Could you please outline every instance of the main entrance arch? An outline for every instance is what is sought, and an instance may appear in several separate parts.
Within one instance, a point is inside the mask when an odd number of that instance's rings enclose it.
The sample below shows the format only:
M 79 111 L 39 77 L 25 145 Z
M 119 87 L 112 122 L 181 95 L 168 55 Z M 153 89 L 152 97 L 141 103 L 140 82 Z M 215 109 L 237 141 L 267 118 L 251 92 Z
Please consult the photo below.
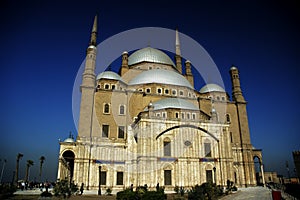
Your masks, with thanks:
M 63 166 L 63 170 L 61 172 L 61 178 L 69 179 L 70 183 L 72 181 L 74 172 L 74 164 L 75 156 L 74 152 L 70 150 L 66 150 L 62 155 L 62 156 L 60 160 L 61 165 Z

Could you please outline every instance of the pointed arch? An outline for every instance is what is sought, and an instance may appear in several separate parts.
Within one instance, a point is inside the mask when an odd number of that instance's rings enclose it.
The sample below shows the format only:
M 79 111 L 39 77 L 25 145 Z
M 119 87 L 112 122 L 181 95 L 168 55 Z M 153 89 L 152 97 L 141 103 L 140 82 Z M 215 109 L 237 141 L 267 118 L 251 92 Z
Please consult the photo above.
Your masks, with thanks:
M 213 134 L 206 130 L 198 126 L 187 124 L 182 124 L 184 125 L 179 125 L 171 127 L 165 130 L 164 131 L 157 135 L 156 140 L 161 136 L 167 132 L 175 129 L 184 128 L 192 128 L 202 131 L 206 133 L 210 136 L 215 140 L 218 142 L 219 142 L 218 138 L 216 138 Z

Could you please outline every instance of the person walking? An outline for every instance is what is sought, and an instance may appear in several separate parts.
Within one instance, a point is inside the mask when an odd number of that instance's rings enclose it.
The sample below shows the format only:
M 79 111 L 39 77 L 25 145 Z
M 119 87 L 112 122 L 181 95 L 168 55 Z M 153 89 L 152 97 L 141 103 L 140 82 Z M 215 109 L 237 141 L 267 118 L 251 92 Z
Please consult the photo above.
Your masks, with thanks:
M 82 183 L 80 189 L 80 195 L 84 194 L 83 193 L 84 187 L 84 183 Z

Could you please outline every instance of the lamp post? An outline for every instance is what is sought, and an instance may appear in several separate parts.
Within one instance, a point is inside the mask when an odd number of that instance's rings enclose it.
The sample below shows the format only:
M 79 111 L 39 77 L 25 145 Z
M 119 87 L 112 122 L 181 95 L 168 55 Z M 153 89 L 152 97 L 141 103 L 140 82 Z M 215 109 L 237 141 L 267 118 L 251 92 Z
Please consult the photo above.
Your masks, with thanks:
M 99 167 L 99 182 L 98 195 L 101 195 L 101 164 Z
M 214 182 L 216 185 L 216 167 L 213 167 L 214 175 Z

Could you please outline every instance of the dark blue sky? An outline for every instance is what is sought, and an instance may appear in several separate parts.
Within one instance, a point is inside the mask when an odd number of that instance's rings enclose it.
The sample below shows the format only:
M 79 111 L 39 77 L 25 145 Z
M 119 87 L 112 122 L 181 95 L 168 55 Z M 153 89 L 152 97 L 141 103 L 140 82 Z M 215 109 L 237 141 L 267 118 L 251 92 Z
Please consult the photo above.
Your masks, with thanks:
M 99 22 L 98 43 L 120 32 L 139 27 L 162 27 L 172 29 L 178 27 L 180 31 L 199 42 L 211 56 L 221 72 L 227 91 L 231 95 L 229 69 L 233 63 L 239 68 L 243 93 L 248 102 L 248 111 L 252 143 L 257 148 L 262 148 L 265 167 L 267 171 L 277 171 L 281 174 L 286 175 L 285 163 L 287 159 L 292 169 L 292 151 L 300 149 L 299 123 L 300 107 L 298 103 L 300 98 L 299 66 L 300 62 L 299 47 L 299 26 L 300 10 L 295 0 L 276 3 L 272 1 L 199 1 L 173 1 L 169 3 L 162 1 L 90 1 L 86 2 L 60 1 L 6 1 L 1 1 L 0 12 L 1 33 L 0 42 L 0 65 L 1 69 L 0 88 L 1 92 L 0 105 L 1 112 L 0 119 L 0 160 L 8 159 L 3 179 L 10 180 L 15 166 L 15 159 L 18 152 L 25 154 L 20 164 L 20 178 L 24 177 L 25 166 L 28 159 L 34 160 L 35 164 L 32 168 L 30 178 L 37 177 L 39 157 L 43 155 L 46 159 L 44 165 L 44 179 L 56 180 L 59 144 L 57 140 L 67 138 L 69 131 L 77 133 L 72 117 L 72 90 L 77 71 L 85 57 L 86 48 L 88 44 L 93 17 L 98 12 Z

